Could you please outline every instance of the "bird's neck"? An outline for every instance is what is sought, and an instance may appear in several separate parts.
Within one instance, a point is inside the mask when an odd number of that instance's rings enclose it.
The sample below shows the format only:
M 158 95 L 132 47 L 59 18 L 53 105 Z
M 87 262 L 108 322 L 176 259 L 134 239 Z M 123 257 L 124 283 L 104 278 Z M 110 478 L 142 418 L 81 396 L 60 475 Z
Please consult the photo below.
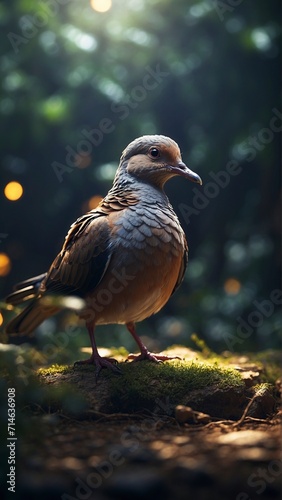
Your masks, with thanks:
M 155 175 L 151 172 L 147 175 L 143 177 L 139 176 L 134 176 L 128 173 L 124 164 L 122 169 L 119 167 L 116 173 L 111 190 L 124 190 L 124 192 L 133 191 L 138 192 L 142 192 L 150 190 L 156 191 L 163 195 L 164 195 L 164 185 L 167 179 L 168 178 L 163 177 L 163 178 L 158 175 Z
M 141 201 L 146 201 L 148 204 L 148 201 L 152 200 L 152 202 L 159 201 L 164 202 L 168 202 L 167 197 L 163 189 L 163 185 L 152 183 L 145 179 L 141 179 L 128 175 L 120 174 L 115 177 L 112 187 L 109 192 L 109 195 L 121 194 L 121 193 L 125 196 L 129 194 L 133 194 Z

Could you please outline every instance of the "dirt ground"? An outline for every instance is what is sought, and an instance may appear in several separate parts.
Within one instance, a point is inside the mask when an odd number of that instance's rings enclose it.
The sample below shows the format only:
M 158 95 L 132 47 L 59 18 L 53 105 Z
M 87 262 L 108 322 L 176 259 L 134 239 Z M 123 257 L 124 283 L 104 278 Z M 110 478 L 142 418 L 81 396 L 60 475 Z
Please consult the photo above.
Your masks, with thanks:
M 271 376 L 277 383 L 265 384 L 265 378 L 270 372 L 269 365 L 257 366 L 245 356 L 231 361 L 237 368 L 230 379 L 228 373 L 218 365 L 193 361 L 195 353 L 190 352 L 192 362 L 182 365 L 120 364 L 123 372 L 122 378 L 103 373 L 97 384 L 92 366 L 79 368 L 54 366 L 35 373 L 35 383 L 18 385 L 17 392 L 16 493 L 8 493 L 4 474 L 4 493 L 0 497 L 16 500 L 188 500 L 280 500 L 282 472 L 281 439 L 281 424 L 282 412 L 280 404 L 281 380 Z M 4 425 L 3 430 L 5 457 L 7 430 Z M 184 392 L 179 392 L 184 377 L 188 378 L 182 388 Z M 0 409 L 6 419 L 6 408 Z M 276 359 L 271 355 L 272 364 Z
M 168 499 L 185 500 L 189 498 L 203 500 L 213 499 L 224 500 L 273 500 L 281 498 L 282 463 L 281 458 L 281 411 L 271 419 L 261 420 L 248 417 L 240 424 L 231 421 L 211 422 L 205 425 L 193 424 L 180 424 L 172 417 L 156 417 L 150 414 L 130 416 L 122 415 L 95 416 L 93 420 L 75 420 L 54 414 L 34 417 L 34 425 L 19 445 L 19 460 L 21 468 L 18 480 L 17 497 L 33 499 L 93 500 L 120 499 Z

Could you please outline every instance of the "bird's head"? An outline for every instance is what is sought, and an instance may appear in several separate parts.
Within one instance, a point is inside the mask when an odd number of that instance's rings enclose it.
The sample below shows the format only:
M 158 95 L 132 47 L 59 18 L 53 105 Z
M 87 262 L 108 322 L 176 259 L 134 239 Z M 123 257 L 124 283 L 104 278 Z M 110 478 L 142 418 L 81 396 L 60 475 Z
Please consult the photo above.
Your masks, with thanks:
M 166 181 L 172 177 L 176 176 L 180 176 L 202 185 L 202 181 L 198 174 L 189 169 L 183 161 L 181 155 L 179 147 L 175 141 L 168 137 L 161 135 L 145 135 L 136 139 L 129 144 L 123 152 L 121 158 L 117 175 L 128 174 L 133 177 L 162 188 Z

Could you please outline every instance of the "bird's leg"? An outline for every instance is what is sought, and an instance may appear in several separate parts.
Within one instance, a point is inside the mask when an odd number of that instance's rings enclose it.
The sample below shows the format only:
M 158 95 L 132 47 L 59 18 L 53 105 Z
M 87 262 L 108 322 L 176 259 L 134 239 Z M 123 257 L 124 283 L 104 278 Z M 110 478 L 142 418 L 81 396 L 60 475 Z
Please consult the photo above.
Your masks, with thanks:
M 74 365 L 94 364 L 96 367 L 95 374 L 97 379 L 100 372 L 102 368 L 108 368 L 117 373 L 121 373 L 120 369 L 116 366 L 117 362 L 114 358 L 101 357 L 98 351 L 95 339 L 94 332 L 94 324 L 86 324 L 89 335 L 92 349 L 92 354 L 88 359 L 75 362 Z
M 173 359 L 181 359 L 177 356 L 170 356 L 150 353 L 147 348 L 142 342 L 140 338 L 138 336 L 136 332 L 136 328 L 134 323 L 132 322 L 126 324 L 126 326 L 128 330 L 136 342 L 140 350 L 141 354 L 137 355 L 133 354 L 128 355 L 128 359 L 133 359 L 134 361 L 149 360 L 155 362 L 160 362 Z

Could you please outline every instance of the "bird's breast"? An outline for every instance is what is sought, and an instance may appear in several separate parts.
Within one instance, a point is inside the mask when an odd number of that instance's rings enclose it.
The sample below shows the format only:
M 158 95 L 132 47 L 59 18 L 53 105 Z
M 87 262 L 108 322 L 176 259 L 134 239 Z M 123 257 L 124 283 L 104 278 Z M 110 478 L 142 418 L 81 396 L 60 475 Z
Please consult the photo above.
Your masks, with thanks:
M 169 298 L 177 282 L 182 264 L 185 247 L 185 236 L 176 215 L 172 210 L 162 210 L 156 206 L 150 207 L 134 206 L 111 218 L 111 246 L 112 258 L 104 277 L 96 289 L 90 295 L 88 301 L 95 308 L 95 323 L 99 324 L 114 323 L 126 323 L 132 321 L 140 321 L 160 310 Z
M 178 253 L 179 249 L 181 250 L 183 246 L 184 234 L 177 217 L 173 211 L 168 209 L 162 210 L 157 207 L 138 207 L 138 206 L 126 210 L 122 216 L 116 217 L 113 223 L 112 232 L 114 237 L 113 240 L 117 246 L 134 249 L 143 250 L 143 253 L 153 255 L 155 249 L 161 248 L 162 252 L 167 253 L 167 252 Z

